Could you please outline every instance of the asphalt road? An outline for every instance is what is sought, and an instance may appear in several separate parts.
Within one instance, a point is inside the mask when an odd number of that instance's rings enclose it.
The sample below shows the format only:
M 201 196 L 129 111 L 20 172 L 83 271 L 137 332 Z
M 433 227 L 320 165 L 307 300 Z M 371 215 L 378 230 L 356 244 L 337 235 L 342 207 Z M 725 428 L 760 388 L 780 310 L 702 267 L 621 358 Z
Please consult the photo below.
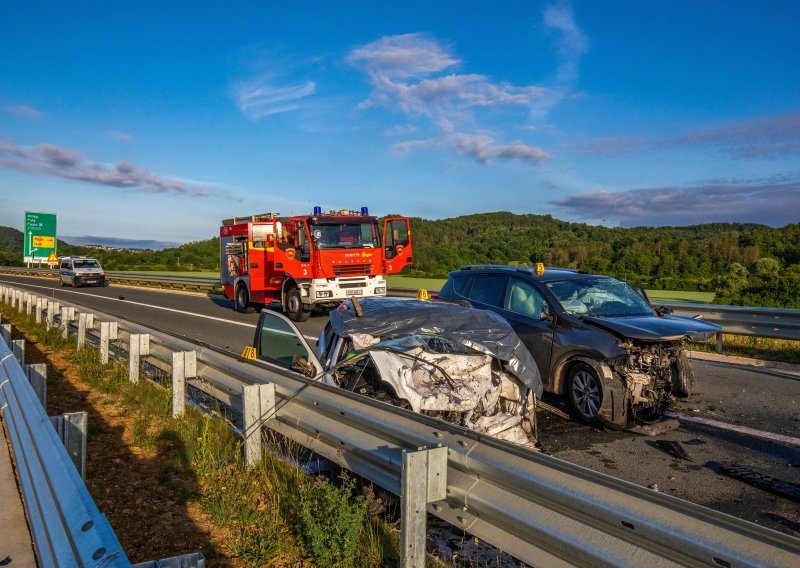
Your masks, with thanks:
M 800 517 L 798 502 L 722 475 L 719 464 L 732 463 L 748 467 L 785 482 L 797 484 L 800 492 L 800 375 L 696 360 L 693 364 L 696 382 L 695 391 L 689 399 L 680 402 L 674 409 L 680 416 L 707 419 L 712 425 L 699 424 L 682 419 L 679 428 L 653 437 L 638 436 L 627 432 L 602 431 L 543 412 L 539 413 L 540 439 L 547 451 L 560 458 L 645 486 L 657 485 L 658 490 L 800 537 Z M 40 294 L 82 305 L 177 335 L 195 339 L 235 353 L 251 342 L 259 314 L 239 314 L 232 309 L 232 302 L 220 297 L 114 285 L 107 288 L 63 288 L 53 279 L 9 276 L 2 274 L 0 282 L 29 289 Z M 325 316 L 317 316 L 297 326 L 313 345 L 326 320 Z M 657 445 L 656 441 L 678 441 L 689 456 L 687 460 L 672 456 Z M 546 396 L 544 401 L 567 410 L 564 401 L 558 397 Z

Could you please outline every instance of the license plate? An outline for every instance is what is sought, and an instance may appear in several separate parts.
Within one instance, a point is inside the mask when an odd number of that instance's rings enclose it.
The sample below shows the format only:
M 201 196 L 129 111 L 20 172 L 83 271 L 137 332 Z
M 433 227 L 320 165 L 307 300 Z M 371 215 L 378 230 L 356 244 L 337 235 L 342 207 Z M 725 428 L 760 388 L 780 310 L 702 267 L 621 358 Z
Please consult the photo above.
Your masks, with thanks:
M 359 289 L 354 289 L 350 290 L 346 290 L 346 295 L 349 296 L 359 295 L 363 295 L 363 290 Z

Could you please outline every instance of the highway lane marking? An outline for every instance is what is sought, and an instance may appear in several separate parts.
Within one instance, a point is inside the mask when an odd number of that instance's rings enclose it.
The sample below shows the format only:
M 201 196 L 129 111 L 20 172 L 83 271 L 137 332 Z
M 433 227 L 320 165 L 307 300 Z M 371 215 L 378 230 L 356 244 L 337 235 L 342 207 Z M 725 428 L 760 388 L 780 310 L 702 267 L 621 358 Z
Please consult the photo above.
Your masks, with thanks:
M 786 443 L 800 447 L 800 438 L 763 431 L 751 428 L 722 422 L 697 416 L 692 416 L 674 412 L 665 412 L 664 416 L 684 421 L 706 425 L 747 435 L 779 442 Z
M 88 293 L 29 284 L 23 285 L 46 290 L 54 292 L 58 292 L 74 294 L 94 298 L 120 302 L 128 304 L 138 305 L 155 309 L 191 316 L 232 324 L 255 329 L 257 325 L 208 315 L 191 312 L 129 300 L 121 300 L 118 298 L 107 297 L 100 295 Z M 18 283 L 0 280 L 2 283 L 21 285 Z M 318 340 L 318 337 L 310 336 L 305 336 L 307 339 Z

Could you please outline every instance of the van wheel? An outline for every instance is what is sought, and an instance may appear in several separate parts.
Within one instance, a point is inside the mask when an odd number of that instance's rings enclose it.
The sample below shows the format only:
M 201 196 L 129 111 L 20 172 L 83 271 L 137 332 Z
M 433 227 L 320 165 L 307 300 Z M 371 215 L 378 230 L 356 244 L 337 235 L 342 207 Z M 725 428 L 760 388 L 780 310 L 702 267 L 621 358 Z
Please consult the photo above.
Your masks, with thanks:
M 694 381 L 693 370 L 685 352 L 681 351 L 678 357 L 671 367 L 672 380 L 671 391 L 674 396 L 681 398 L 686 398 L 690 396 Z
M 576 417 L 580 420 L 587 423 L 595 423 L 598 419 L 598 414 L 603 398 L 603 393 L 601 381 L 592 367 L 584 363 L 579 362 L 571 367 L 567 379 L 567 387 L 569 402 Z
M 235 310 L 241 313 L 253 313 L 254 309 L 249 302 L 249 295 L 246 286 L 241 284 L 236 288 L 235 301 Z
M 301 300 L 299 288 L 293 287 L 286 292 L 285 309 L 290 320 L 297 322 L 302 322 L 307 321 L 310 317 L 312 311 L 305 309 Z
M 72 287 L 74 288 L 78 288 L 78 281 L 76 277 L 73 277 L 71 283 Z

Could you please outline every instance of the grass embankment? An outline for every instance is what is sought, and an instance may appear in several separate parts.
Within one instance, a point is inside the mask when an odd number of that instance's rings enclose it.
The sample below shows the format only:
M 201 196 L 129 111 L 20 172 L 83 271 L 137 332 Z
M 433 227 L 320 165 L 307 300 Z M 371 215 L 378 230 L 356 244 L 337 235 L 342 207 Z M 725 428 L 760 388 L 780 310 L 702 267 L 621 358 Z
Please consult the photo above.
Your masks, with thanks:
M 728 355 L 795 364 L 800 364 L 800 341 L 723 334 L 723 344 L 722 355 Z M 708 352 L 716 352 L 716 341 L 714 339 L 707 343 L 693 343 L 689 345 L 689 349 Z
M 29 342 L 29 361 L 45 356 L 48 363 L 49 412 L 89 411 L 89 459 L 86 484 L 102 511 L 107 514 L 128 556 L 135 562 L 193 552 L 199 549 L 209 558 L 208 566 L 326 566 L 330 567 L 387 566 L 397 555 L 396 531 L 380 518 L 370 514 L 374 498 L 357 490 L 355 483 L 346 477 L 332 480 L 311 477 L 267 452 L 255 467 L 247 467 L 242 460 L 241 441 L 223 420 L 189 408 L 181 419 L 171 418 L 171 391 L 149 380 L 129 383 L 125 363 L 100 364 L 98 350 L 89 347 L 76 352 L 73 338 L 63 339 L 59 329 L 46 330 L 44 324 L 36 324 L 33 318 L 3 305 L 3 314 Z M 68 393 L 69 403 L 59 405 L 59 393 Z

